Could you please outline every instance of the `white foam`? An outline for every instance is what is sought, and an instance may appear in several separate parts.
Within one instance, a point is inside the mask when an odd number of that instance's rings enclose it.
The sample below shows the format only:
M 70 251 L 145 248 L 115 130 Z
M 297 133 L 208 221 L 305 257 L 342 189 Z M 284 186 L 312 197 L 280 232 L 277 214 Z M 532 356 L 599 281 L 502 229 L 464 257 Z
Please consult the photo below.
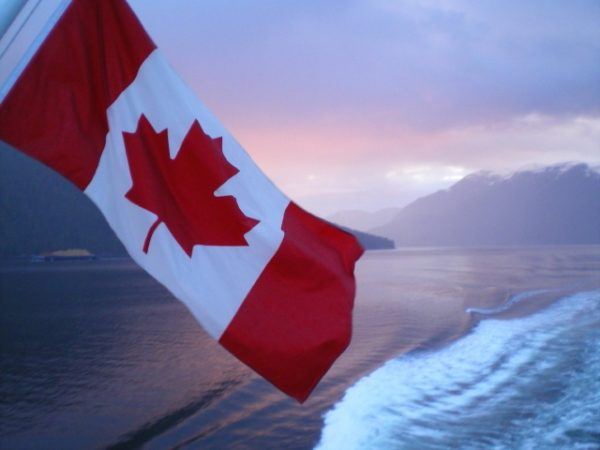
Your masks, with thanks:
M 523 292 L 508 298 L 503 304 L 497 307 L 491 308 L 467 308 L 464 312 L 471 313 L 475 313 L 488 316 L 489 315 L 495 315 L 507 311 L 517 304 L 523 301 L 535 296 L 549 291 L 547 290 L 535 290 L 533 291 L 529 291 Z
M 575 318 L 590 316 L 589 311 L 595 311 L 597 321 L 600 302 L 600 290 L 571 296 L 534 315 L 512 320 L 487 320 L 481 323 L 468 335 L 441 350 L 415 353 L 391 360 L 347 390 L 343 398 L 324 417 L 324 427 L 317 449 L 414 448 L 439 448 L 435 443 L 450 441 L 467 430 L 457 426 L 459 421 L 473 417 L 482 417 L 498 408 L 503 408 L 507 402 L 527 389 L 526 382 L 557 364 L 561 353 L 545 351 Z

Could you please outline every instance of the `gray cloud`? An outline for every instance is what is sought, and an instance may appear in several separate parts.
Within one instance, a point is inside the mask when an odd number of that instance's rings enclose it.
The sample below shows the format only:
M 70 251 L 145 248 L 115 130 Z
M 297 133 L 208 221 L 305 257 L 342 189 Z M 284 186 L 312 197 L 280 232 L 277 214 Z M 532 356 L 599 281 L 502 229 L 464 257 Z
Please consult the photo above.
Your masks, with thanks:
M 600 3 L 593 1 L 452 2 L 424 0 L 414 2 L 378 1 L 312 1 L 294 2 L 237 0 L 146 2 L 137 0 L 132 3 L 153 35 L 186 78 L 209 104 L 225 104 L 237 114 L 247 114 L 250 107 L 257 114 L 283 115 L 291 121 L 311 117 L 338 117 L 343 120 L 368 120 L 389 128 L 398 123 L 418 129 L 438 128 L 497 120 L 532 113 L 551 115 L 600 114 Z
M 262 167 L 286 193 L 311 209 L 324 213 L 355 207 L 371 209 L 401 204 L 415 197 L 452 184 L 454 175 L 480 169 L 515 169 L 526 164 L 550 164 L 570 159 L 600 164 L 600 1 L 525 0 L 520 2 L 459 0 L 364 0 L 292 1 L 270 0 L 175 0 L 159 2 L 131 0 L 132 5 L 169 60 L 209 107 L 224 121 Z

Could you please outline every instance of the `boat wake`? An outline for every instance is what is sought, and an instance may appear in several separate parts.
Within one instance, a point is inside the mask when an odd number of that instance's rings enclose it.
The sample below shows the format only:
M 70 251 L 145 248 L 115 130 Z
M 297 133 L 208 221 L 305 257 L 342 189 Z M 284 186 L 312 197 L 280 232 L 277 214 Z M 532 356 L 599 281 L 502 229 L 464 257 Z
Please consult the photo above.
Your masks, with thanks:
M 480 322 L 471 333 L 440 350 L 419 351 L 391 360 L 349 388 L 342 399 L 326 414 L 318 449 L 363 449 L 367 448 L 426 449 L 459 448 L 467 449 L 560 448 L 597 449 L 600 436 L 600 290 L 572 295 L 533 315 L 509 320 L 488 319 Z M 516 303 L 540 292 L 536 291 L 515 296 L 499 308 L 470 310 L 483 315 L 493 315 L 505 311 Z
M 477 314 L 483 316 L 492 316 L 497 315 L 510 310 L 516 305 L 524 301 L 541 294 L 548 292 L 548 290 L 535 290 L 523 292 L 513 296 L 508 296 L 505 302 L 500 305 L 500 306 L 492 308 L 467 308 L 464 312 L 472 314 Z

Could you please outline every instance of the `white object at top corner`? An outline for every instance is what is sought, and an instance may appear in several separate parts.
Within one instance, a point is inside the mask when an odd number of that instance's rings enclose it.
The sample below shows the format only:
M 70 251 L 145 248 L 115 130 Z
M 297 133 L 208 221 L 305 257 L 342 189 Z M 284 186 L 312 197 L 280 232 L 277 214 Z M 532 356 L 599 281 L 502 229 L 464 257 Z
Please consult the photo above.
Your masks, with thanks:
M 3 0 L 0 15 L 1 22 L 8 22 L 13 15 L 14 18 L 0 39 L 0 103 L 1 103 L 50 31 L 54 26 L 72 0 L 28 0 L 19 2 L 15 0 L 11 1 Z

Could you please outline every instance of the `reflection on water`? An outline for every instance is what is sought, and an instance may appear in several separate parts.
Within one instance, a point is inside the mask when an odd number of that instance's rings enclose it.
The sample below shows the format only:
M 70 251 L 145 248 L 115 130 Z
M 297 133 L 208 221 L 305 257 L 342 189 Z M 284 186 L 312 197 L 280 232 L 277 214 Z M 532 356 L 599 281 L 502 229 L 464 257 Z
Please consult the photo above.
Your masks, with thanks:
M 163 289 L 128 260 L 44 264 L 0 262 L 0 359 L 0 448 L 87 448 L 91 447 L 202 448 L 311 448 L 319 441 L 327 449 L 332 435 L 350 435 L 339 424 L 353 416 L 352 431 L 374 443 L 384 442 L 394 448 L 416 448 L 448 442 L 458 445 L 468 435 L 494 440 L 493 421 L 538 429 L 539 434 L 511 434 L 516 443 L 539 438 L 552 420 L 552 401 L 563 401 L 575 424 L 585 407 L 566 398 L 587 398 L 582 384 L 569 377 L 580 360 L 593 367 L 594 333 L 586 334 L 585 320 L 597 317 L 597 310 L 584 314 L 568 307 L 565 313 L 573 327 L 556 323 L 556 336 L 543 324 L 533 326 L 534 316 L 519 318 L 561 298 L 571 297 L 570 305 L 580 304 L 578 293 L 600 289 L 600 247 L 562 247 L 554 248 L 462 250 L 452 249 L 417 249 L 388 252 L 368 252 L 359 263 L 354 337 L 350 349 L 341 357 L 306 404 L 299 406 L 245 368 L 203 333 L 190 314 Z M 462 405 L 474 415 L 457 423 L 450 420 L 436 432 L 397 433 L 401 429 L 430 428 L 427 421 Z M 528 404 L 518 394 L 531 391 L 547 407 L 548 415 L 518 414 L 504 403 Z M 374 378 L 383 377 L 370 401 L 359 406 L 350 401 Z M 556 436 L 574 435 L 572 442 L 588 442 L 596 432 L 593 428 L 572 426 Z M 558 382 L 549 377 L 560 370 L 567 374 Z M 538 376 L 549 381 L 540 387 L 530 381 Z M 481 374 L 471 367 L 487 364 L 488 371 Z M 415 402 L 409 414 L 402 406 L 409 400 Z M 435 373 L 451 373 L 442 384 Z M 389 441 L 371 440 L 374 431 Z M 409 372 L 416 384 L 405 384 Z M 539 314 L 549 314 L 561 302 Z M 489 424 L 487 428 L 475 426 L 480 421 Z M 452 344 L 475 326 L 474 331 Z M 428 390 L 434 384 L 443 391 Z M 478 322 L 491 314 L 495 318 Z
M 169 294 L 128 261 L 115 262 L 92 262 L 79 265 L 72 263 L 26 265 L 4 268 L 2 275 L 2 316 L 0 320 L 2 373 L 0 384 L 0 448 L 22 448 L 34 441 L 37 446 L 48 448 L 85 448 L 127 442 L 140 444 L 210 404 L 248 377 L 250 373 L 233 360 L 214 342 L 203 334 L 183 306 L 172 300 Z

